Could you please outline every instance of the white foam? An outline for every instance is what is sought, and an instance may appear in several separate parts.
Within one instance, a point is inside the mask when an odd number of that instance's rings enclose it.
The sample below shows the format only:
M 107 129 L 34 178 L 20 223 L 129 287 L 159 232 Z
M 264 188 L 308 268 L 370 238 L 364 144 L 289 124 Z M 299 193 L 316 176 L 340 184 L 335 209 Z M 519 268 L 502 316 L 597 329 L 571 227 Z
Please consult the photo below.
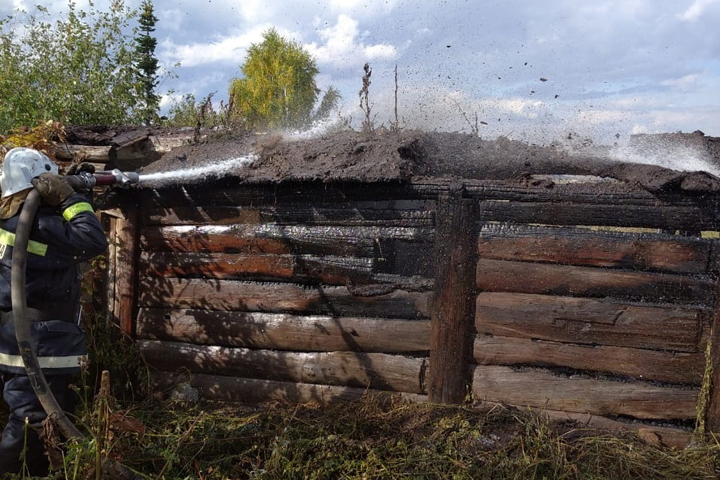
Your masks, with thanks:
M 250 154 L 239 157 L 224 160 L 199 167 L 190 168 L 171 171 L 146 174 L 140 174 L 139 179 L 139 186 L 156 186 L 172 184 L 190 180 L 203 180 L 222 177 L 237 169 L 246 167 L 259 157 L 254 154 Z

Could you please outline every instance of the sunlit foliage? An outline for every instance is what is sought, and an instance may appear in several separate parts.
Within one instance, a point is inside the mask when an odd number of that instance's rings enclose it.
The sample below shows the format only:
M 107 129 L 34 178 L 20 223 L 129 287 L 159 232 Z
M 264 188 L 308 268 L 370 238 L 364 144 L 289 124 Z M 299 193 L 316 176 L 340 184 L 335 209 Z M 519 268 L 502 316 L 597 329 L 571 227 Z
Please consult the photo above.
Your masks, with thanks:
M 294 129 L 306 127 L 320 115 L 328 115 L 339 99 L 339 93 L 332 86 L 325 94 L 318 111 L 314 113 L 314 109 L 321 91 L 317 86 L 315 78 L 319 71 L 312 56 L 296 42 L 285 39 L 274 28 L 263 33 L 263 42 L 250 46 L 246 61 L 241 68 L 243 78 L 232 79 L 230 93 L 233 114 L 242 119 L 248 129 Z

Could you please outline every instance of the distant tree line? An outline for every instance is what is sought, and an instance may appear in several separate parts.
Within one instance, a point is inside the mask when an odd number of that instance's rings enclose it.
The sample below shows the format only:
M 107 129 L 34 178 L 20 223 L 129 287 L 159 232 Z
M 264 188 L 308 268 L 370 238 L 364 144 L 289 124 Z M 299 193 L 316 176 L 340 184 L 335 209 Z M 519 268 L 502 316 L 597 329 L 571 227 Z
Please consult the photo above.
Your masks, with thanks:
M 229 102 L 212 105 L 213 92 L 198 100 L 192 93 L 183 95 L 170 107 L 167 117 L 159 116 L 160 96 L 156 90 L 162 78 L 175 75 L 172 70 L 162 73 L 155 52 L 157 41 L 153 34 L 158 20 L 151 0 L 144 0 L 138 10 L 132 10 L 121 0 L 113 0 L 106 11 L 98 11 L 91 0 L 86 10 L 79 8 L 73 0 L 68 0 L 67 14 L 52 22 L 47 8 L 39 5 L 30 13 L 18 9 L 0 23 L 0 135 L 22 127 L 31 127 L 51 120 L 71 125 L 121 125 L 222 126 L 255 130 L 278 129 L 301 129 L 330 114 L 340 99 L 339 91 L 332 87 L 321 93 L 314 80 L 319 72 L 312 56 L 297 43 L 283 38 L 274 28 L 265 32 L 262 42 L 252 45 L 240 70 L 242 76 L 233 79 L 228 87 Z

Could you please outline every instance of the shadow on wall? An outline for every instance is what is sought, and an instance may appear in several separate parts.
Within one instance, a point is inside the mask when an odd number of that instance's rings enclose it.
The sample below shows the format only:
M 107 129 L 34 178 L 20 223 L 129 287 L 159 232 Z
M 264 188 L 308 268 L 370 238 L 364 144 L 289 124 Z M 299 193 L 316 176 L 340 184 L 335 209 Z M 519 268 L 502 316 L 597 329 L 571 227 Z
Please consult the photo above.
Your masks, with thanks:
M 149 364 L 160 372 L 174 372 L 183 367 L 192 374 L 192 383 L 209 396 L 237 396 L 247 400 L 249 384 L 256 400 L 323 400 L 358 396 L 367 388 L 425 395 L 424 381 L 430 338 L 428 302 L 431 292 L 433 217 L 428 202 L 368 201 L 296 201 L 284 195 L 282 202 L 242 205 L 231 195 L 216 192 L 202 197 L 202 206 L 143 206 L 141 220 L 137 330 L 139 343 Z M 156 376 L 171 379 L 165 373 Z

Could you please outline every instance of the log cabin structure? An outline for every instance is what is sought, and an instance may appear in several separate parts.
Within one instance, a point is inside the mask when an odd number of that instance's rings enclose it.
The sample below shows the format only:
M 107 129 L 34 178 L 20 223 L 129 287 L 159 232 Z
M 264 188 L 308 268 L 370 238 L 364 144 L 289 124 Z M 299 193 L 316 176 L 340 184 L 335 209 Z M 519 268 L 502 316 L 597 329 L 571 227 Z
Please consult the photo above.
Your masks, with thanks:
M 111 315 L 137 343 L 160 386 L 186 380 L 208 398 L 249 402 L 280 400 L 299 402 L 358 398 L 368 390 L 394 392 L 417 401 L 511 405 L 593 425 L 651 431 L 669 445 L 686 444 L 696 426 L 720 433 L 720 298 L 720 245 L 710 232 L 718 232 L 718 178 L 702 172 L 683 173 L 650 166 L 614 165 L 615 178 L 559 166 L 511 175 L 441 175 L 393 174 L 396 163 L 380 166 L 385 178 L 333 172 L 302 176 L 283 163 L 270 179 L 267 158 L 283 159 L 265 151 L 253 170 L 208 180 L 132 190 L 104 213 L 111 242 L 109 275 Z M 355 137 L 344 140 L 352 154 L 377 147 Z M 323 162 L 322 145 L 304 153 L 304 162 Z M 184 161 L 188 152 L 173 154 Z

